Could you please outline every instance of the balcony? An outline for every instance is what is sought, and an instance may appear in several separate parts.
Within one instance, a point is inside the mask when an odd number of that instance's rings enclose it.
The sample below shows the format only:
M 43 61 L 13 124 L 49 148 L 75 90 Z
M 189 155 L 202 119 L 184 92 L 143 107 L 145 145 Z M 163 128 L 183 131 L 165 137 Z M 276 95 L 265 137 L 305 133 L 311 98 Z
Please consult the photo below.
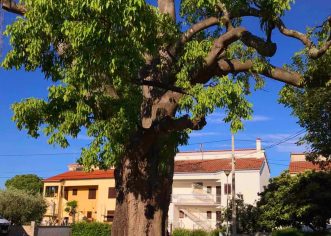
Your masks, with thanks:
M 174 204 L 181 205 L 219 205 L 221 202 L 221 196 L 217 195 L 202 193 L 193 193 L 191 194 L 173 194 L 172 197 L 172 201 Z

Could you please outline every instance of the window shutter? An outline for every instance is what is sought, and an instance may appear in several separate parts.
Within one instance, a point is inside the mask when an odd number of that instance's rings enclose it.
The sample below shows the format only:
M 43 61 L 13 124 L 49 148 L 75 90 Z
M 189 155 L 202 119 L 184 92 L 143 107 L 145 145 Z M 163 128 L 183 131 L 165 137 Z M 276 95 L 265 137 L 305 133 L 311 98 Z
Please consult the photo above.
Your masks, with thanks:
M 114 187 L 109 187 L 108 190 L 108 198 L 116 198 L 116 191 Z

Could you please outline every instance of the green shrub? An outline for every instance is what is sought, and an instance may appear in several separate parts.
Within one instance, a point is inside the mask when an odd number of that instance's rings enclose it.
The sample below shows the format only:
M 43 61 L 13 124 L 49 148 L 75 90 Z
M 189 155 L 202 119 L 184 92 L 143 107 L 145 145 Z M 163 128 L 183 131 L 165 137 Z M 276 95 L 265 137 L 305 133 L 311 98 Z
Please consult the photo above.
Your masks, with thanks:
M 111 234 L 111 225 L 104 223 L 92 222 L 94 223 L 80 222 L 79 222 L 72 225 L 72 236 L 110 236 Z
M 272 236 L 330 236 L 331 234 L 327 232 L 302 232 L 297 229 L 293 228 L 284 228 L 286 229 L 277 230 L 272 232 Z
M 221 230 L 214 230 L 210 232 L 198 229 L 200 230 L 191 230 L 179 228 L 178 228 L 174 230 L 172 235 L 175 236 L 218 236 L 220 231 Z

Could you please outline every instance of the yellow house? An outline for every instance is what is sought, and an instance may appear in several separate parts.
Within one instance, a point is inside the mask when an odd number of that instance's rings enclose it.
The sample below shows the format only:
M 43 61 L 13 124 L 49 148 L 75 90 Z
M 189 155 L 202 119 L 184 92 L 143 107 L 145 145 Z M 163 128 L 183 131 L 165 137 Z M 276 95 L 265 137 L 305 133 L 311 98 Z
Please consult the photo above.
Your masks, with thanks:
M 48 208 L 43 220 L 51 223 L 62 223 L 67 222 L 71 223 L 73 219 L 72 215 L 65 211 L 68 202 L 76 200 L 78 204 L 77 210 L 75 216 L 75 220 L 79 221 L 84 219 L 90 221 L 109 222 L 113 221 L 116 200 L 116 196 L 114 174 L 114 170 L 96 170 L 89 172 L 84 172 L 80 165 L 74 164 L 69 166 L 69 171 L 46 179 L 44 181 L 44 196 L 48 204 Z

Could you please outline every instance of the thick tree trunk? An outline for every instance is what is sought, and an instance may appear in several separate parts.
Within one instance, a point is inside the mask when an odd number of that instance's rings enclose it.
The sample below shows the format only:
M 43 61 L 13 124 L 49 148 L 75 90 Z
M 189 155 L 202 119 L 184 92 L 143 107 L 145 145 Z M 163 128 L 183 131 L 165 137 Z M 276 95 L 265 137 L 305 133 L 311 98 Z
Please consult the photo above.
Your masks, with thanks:
M 167 220 L 172 188 L 173 168 L 174 164 L 173 160 L 173 156 L 165 159 L 161 157 L 161 152 L 152 147 L 148 154 L 142 157 L 133 152 L 124 157 L 121 164 L 115 171 L 115 176 L 117 193 L 117 197 L 115 215 L 112 230 L 112 236 L 129 236 L 133 235 L 138 236 L 162 236 L 167 235 Z

